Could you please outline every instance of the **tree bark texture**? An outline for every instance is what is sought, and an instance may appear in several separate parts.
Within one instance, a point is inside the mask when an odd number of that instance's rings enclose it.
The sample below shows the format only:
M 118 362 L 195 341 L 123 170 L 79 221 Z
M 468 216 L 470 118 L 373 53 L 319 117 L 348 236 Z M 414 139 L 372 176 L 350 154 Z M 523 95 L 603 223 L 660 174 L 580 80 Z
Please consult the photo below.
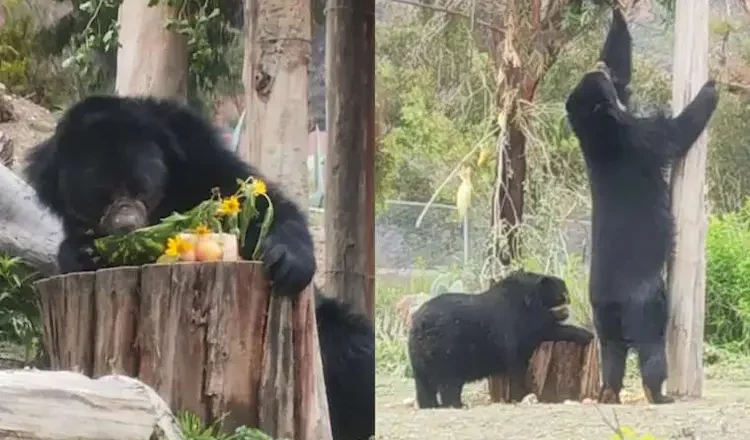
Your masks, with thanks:
M 308 200 L 307 140 L 308 136 L 308 68 L 310 57 L 311 33 L 310 0 L 266 0 L 261 2 L 246 0 L 245 55 L 244 65 L 247 122 L 243 145 L 239 148 L 241 157 L 261 169 L 268 177 L 284 184 L 284 188 L 295 201 L 306 207 Z
M 570 342 L 543 342 L 535 351 L 531 359 L 523 387 L 516 387 L 511 378 L 504 376 L 495 376 L 489 382 L 489 390 L 492 402 L 505 402 L 520 401 L 524 396 L 512 392 L 513 389 L 524 389 L 536 395 L 541 403 L 560 403 L 566 400 L 581 401 L 585 399 L 597 399 L 600 385 L 598 342 L 594 340 L 586 346 Z
M 358 312 L 369 313 L 369 304 L 374 278 L 374 268 L 367 265 L 375 263 L 368 257 L 371 250 L 367 245 L 373 245 L 374 223 L 374 210 L 368 209 L 368 203 L 374 207 L 374 195 L 365 191 L 374 189 L 366 181 L 372 174 L 373 161 L 366 161 L 372 145 L 370 137 L 374 136 L 371 120 L 374 115 L 374 88 L 372 71 L 374 67 L 374 48 L 370 47 L 369 33 L 374 29 L 374 0 L 362 0 L 356 3 L 344 0 L 328 0 L 327 14 L 326 63 L 328 146 L 326 158 L 325 219 L 325 279 L 326 291 L 329 295 L 348 301 Z
M 183 436 L 179 425 L 166 404 L 152 388 L 142 382 L 126 376 L 108 376 L 93 380 L 76 372 L 64 371 L 5 370 L 0 372 L 0 399 L 3 415 L 0 419 L 0 438 L 10 438 L 24 440 L 65 440 L 69 439 L 88 440 L 183 440 Z
M 306 212 L 308 203 L 307 139 L 308 135 L 308 69 L 311 47 L 311 0 L 245 0 L 245 52 L 243 69 L 246 103 L 246 129 L 239 151 L 241 157 L 263 171 L 267 178 L 282 183 L 286 193 Z M 266 329 L 265 352 L 269 361 L 264 364 L 263 374 L 265 386 L 261 388 L 261 401 L 275 401 L 276 405 L 260 412 L 259 426 L 268 432 L 279 432 L 278 436 L 297 439 L 330 440 L 331 433 L 316 326 L 312 289 L 308 288 L 296 301 L 275 296 L 270 297 Z M 290 365 L 288 359 L 305 354 L 312 357 L 307 365 L 298 364 Z M 292 408 L 298 405 L 305 408 L 304 417 Z M 294 388 L 287 387 L 291 383 L 296 383 Z
M 671 170 L 672 206 L 676 229 L 674 251 L 668 265 L 668 284 L 670 307 L 667 341 L 669 372 L 666 389 L 668 393 L 682 396 L 701 397 L 703 385 L 703 366 L 702 362 L 705 304 L 705 240 L 707 225 L 705 199 L 707 135 L 704 131 L 682 161 L 675 163 Z M 673 69 L 674 73 L 672 95 L 673 114 L 678 114 L 695 96 L 708 78 L 709 10 L 708 0 L 678 0 L 676 6 L 675 43 Z
M 306 372 L 314 370 L 316 352 L 303 337 L 293 338 L 293 325 L 299 336 L 310 331 L 317 341 L 314 323 L 306 316 L 275 323 L 282 329 L 282 344 L 274 342 L 280 335 L 266 331 L 271 326 L 265 320 L 280 319 L 269 307 L 268 285 L 261 264 L 247 261 L 164 264 L 105 269 L 94 272 L 69 274 L 40 280 L 36 285 L 42 307 L 44 339 L 54 369 L 78 371 L 96 378 L 108 374 L 122 374 L 137 378 L 153 387 L 171 408 L 191 411 L 209 424 L 228 413 L 223 423 L 224 429 L 231 430 L 240 425 L 258 426 L 271 436 L 311 440 L 321 438 L 309 435 L 322 423 L 314 398 L 321 392 Z M 293 424 L 263 424 L 263 419 L 272 413 L 277 419 L 296 420 L 307 429 L 298 432 Z M 280 357 L 273 349 L 278 346 L 287 347 L 291 356 Z M 278 368 L 285 370 L 286 376 L 277 373 Z
M 188 52 L 186 37 L 165 28 L 167 19 L 176 17 L 176 10 L 166 5 L 166 0 L 160 0 L 158 4 L 150 7 L 147 0 L 123 0 L 119 10 L 119 41 L 121 45 L 117 54 L 116 90 L 118 94 L 132 96 L 147 95 L 187 102 L 187 92 Z

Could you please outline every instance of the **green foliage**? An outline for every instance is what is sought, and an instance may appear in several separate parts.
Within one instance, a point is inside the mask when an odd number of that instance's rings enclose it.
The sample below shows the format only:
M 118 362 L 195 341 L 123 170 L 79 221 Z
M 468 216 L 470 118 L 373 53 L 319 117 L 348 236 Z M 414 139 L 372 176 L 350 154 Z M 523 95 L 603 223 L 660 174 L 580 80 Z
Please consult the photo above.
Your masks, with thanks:
M 388 198 L 426 201 L 459 161 L 491 127 L 494 120 L 494 89 L 491 64 L 487 55 L 479 52 L 467 26 L 460 21 L 448 23 L 440 34 L 428 36 L 429 25 L 415 19 L 407 26 L 399 24 L 379 27 L 377 38 L 378 61 L 376 74 L 378 119 L 380 135 L 377 162 L 379 199 Z M 439 202 L 452 203 L 453 195 L 449 190 L 440 194 Z M 489 180 L 490 173 L 485 172 L 477 178 Z M 457 178 L 453 190 L 459 185 Z
M 234 93 L 240 91 L 242 64 L 240 31 L 231 27 L 226 15 L 234 12 L 224 7 L 227 2 L 216 0 L 203 1 L 195 0 L 162 0 L 178 11 L 177 16 L 166 21 L 165 27 L 186 37 L 189 55 L 190 67 L 188 74 L 190 101 L 195 104 L 208 95 L 227 92 Z M 81 87 L 80 95 L 112 88 L 114 83 L 114 59 L 117 53 L 119 34 L 118 9 L 123 0 L 74 0 L 76 11 L 72 24 L 60 27 L 55 35 L 46 38 L 70 40 L 68 47 L 56 47 L 52 49 L 65 55 L 64 66 L 73 68 Z M 149 0 L 149 6 L 157 5 L 159 0 Z
M 710 123 L 709 144 L 708 153 L 709 157 L 707 170 L 709 187 L 709 195 L 713 210 L 719 212 L 727 212 L 740 209 L 745 200 L 750 194 L 750 174 L 746 172 L 750 164 L 750 151 L 747 147 L 750 142 L 750 126 L 737 122 L 750 120 L 750 102 L 746 98 L 727 93 L 722 93 L 717 109 Z
M 53 102 L 66 94 L 68 82 L 53 61 L 39 55 L 39 45 L 35 36 L 37 31 L 34 27 L 33 16 L 27 4 L 22 0 L 10 0 L 0 4 L 7 21 L 0 29 L 0 82 L 6 85 L 10 93 L 26 97 L 40 104 L 49 106 Z
M 719 216 L 711 216 L 707 240 L 706 323 L 705 335 L 708 342 L 713 345 L 743 352 L 750 352 L 750 201 L 739 211 Z
M 41 338 L 41 323 L 40 312 L 37 302 L 36 295 L 31 285 L 39 276 L 19 259 L 1 255 L 0 260 L 0 341 L 24 346 L 26 353 L 26 361 L 30 361 L 37 353 Z
M 32 47 L 29 37 L 32 33 L 32 22 L 31 15 L 26 13 L 13 15 L 13 12 L 18 11 L 18 7 L 14 7 L 10 4 L 5 4 L 1 6 L 5 14 L 10 16 L 9 23 L 0 29 L 0 81 L 6 85 L 11 93 L 21 93 L 28 84 L 28 73 L 31 62 L 30 55 Z
M 238 428 L 232 433 L 221 433 L 221 419 L 208 426 L 201 422 L 200 418 L 196 415 L 189 412 L 183 411 L 178 414 L 177 418 L 186 440 L 275 440 L 261 431 L 257 429 L 244 426 Z

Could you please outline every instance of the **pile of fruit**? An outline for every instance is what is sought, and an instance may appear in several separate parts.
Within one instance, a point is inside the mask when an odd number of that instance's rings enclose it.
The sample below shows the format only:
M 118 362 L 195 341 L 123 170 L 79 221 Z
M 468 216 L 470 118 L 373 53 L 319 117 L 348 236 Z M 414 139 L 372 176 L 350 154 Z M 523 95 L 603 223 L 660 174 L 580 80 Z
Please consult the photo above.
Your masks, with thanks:
M 256 207 L 256 200 L 260 197 L 265 198 L 268 204 L 262 223 L 260 236 L 253 253 L 253 259 L 257 258 L 261 242 L 266 236 L 273 220 L 273 205 L 266 192 L 266 185 L 262 180 L 251 177 L 244 181 L 238 181 L 239 189 L 235 194 L 224 198 L 215 190 L 210 198 L 186 213 L 174 213 L 157 224 L 141 228 L 124 235 L 103 237 L 95 240 L 95 246 L 99 254 L 112 265 L 139 265 L 157 262 L 164 263 L 179 261 L 208 261 L 223 260 L 227 234 L 234 236 L 234 244 L 244 245 L 246 231 L 250 223 L 257 220 L 260 214 Z

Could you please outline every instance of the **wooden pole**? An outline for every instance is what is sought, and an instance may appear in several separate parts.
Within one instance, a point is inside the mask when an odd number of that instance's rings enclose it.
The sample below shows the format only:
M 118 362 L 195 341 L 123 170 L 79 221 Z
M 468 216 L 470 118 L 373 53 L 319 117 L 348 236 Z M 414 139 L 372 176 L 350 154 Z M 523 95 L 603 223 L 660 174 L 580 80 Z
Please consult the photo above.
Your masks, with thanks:
M 707 137 L 704 132 L 699 138 L 683 160 L 675 163 L 671 171 L 672 197 L 672 207 L 676 228 L 674 253 L 668 264 L 668 286 L 670 302 L 670 314 L 667 336 L 667 349 L 669 368 L 667 392 L 675 395 L 697 397 L 702 396 L 703 376 L 702 353 L 705 301 L 705 238 L 707 226 L 704 196 L 707 143 Z M 673 114 L 678 114 L 695 96 L 707 79 L 708 72 L 709 9 L 708 0 L 677 0 L 676 13 L 672 98 Z
M 367 216 L 374 213 L 367 209 L 368 197 L 365 190 L 372 192 L 372 185 L 366 185 L 366 169 L 373 166 L 366 156 L 373 147 L 368 148 L 368 137 L 373 135 L 368 119 L 375 113 L 371 108 L 374 103 L 372 80 L 374 64 L 370 60 L 371 55 L 370 41 L 368 32 L 374 21 L 374 0 L 362 0 L 354 2 L 346 0 L 328 0 L 327 9 L 326 67 L 328 144 L 326 162 L 326 184 L 324 202 L 326 237 L 325 244 L 325 285 L 328 293 L 349 303 L 358 311 L 368 313 L 365 298 L 369 289 L 368 246 L 372 239 L 372 221 L 368 223 Z
M 246 99 L 246 132 L 238 154 L 262 170 L 267 178 L 283 183 L 285 192 L 306 212 L 309 199 L 307 180 L 308 94 L 308 70 L 311 47 L 311 0 L 245 0 L 245 53 L 243 69 Z M 266 358 L 274 358 L 264 366 L 262 376 L 261 401 L 268 399 L 278 403 L 260 414 L 260 427 L 266 432 L 273 432 L 279 438 L 331 440 L 331 431 L 317 333 L 312 289 L 308 288 L 296 301 L 274 296 L 270 297 L 266 332 L 274 335 L 266 338 Z M 295 368 L 288 360 L 307 356 L 314 356 L 313 368 Z M 294 408 L 305 408 L 306 414 L 295 413 Z M 294 395 L 294 389 L 302 390 L 302 394 Z M 298 382 L 296 388 L 289 385 L 294 381 Z
M 165 28 L 166 20 L 175 16 L 175 10 L 162 1 L 153 6 L 148 6 L 148 1 L 134 0 L 124 0 L 119 9 L 119 42 L 121 46 L 118 51 L 117 60 L 116 91 L 121 95 L 148 95 L 187 102 L 187 83 L 188 53 L 186 37 Z
M 364 117 L 367 123 L 365 152 L 364 159 L 365 186 L 364 209 L 365 221 L 364 228 L 366 260 L 366 275 L 364 296 L 365 308 L 371 320 L 374 320 L 375 306 L 375 186 L 374 182 L 376 138 L 375 127 L 375 0 L 361 0 L 353 3 L 364 10 L 362 18 L 363 43 L 362 54 L 365 59 L 361 66 L 364 85 L 362 92 L 365 105 Z

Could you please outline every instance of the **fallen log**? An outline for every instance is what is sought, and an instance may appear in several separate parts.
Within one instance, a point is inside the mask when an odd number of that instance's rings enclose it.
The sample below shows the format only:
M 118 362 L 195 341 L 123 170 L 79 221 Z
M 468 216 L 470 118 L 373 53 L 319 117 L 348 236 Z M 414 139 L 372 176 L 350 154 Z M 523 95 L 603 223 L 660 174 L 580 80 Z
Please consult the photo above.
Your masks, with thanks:
M 545 342 L 539 345 L 532 356 L 523 387 L 529 393 L 535 394 L 541 403 L 561 403 L 566 400 L 581 401 L 585 399 L 596 399 L 599 393 L 600 379 L 598 342 L 595 338 L 586 346 L 572 342 Z M 489 378 L 488 385 L 490 395 L 492 402 L 506 402 L 519 401 L 525 396 L 511 395 L 515 385 L 508 376 L 494 376 Z
M 154 388 L 173 410 L 189 410 L 209 425 L 222 418 L 222 426 L 227 432 L 243 425 L 256 427 L 277 438 L 293 438 L 297 440 L 327 440 L 331 436 L 324 386 L 322 376 L 315 317 L 310 292 L 305 292 L 294 302 L 270 297 L 267 281 L 261 263 L 246 261 L 162 264 L 104 269 L 94 272 L 60 275 L 39 281 L 35 285 L 42 309 L 44 341 L 53 369 L 76 370 L 93 377 L 115 373 L 136 377 Z
M 167 405 L 152 388 L 140 381 L 124 376 L 112 375 L 93 380 L 79 373 L 64 371 L 55 372 L 32 370 L 0 370 L 0 437 L 24 440 L 47 440 L 66 439 L 89 440 L 180 440 L 184 438 L 177 422 Z

